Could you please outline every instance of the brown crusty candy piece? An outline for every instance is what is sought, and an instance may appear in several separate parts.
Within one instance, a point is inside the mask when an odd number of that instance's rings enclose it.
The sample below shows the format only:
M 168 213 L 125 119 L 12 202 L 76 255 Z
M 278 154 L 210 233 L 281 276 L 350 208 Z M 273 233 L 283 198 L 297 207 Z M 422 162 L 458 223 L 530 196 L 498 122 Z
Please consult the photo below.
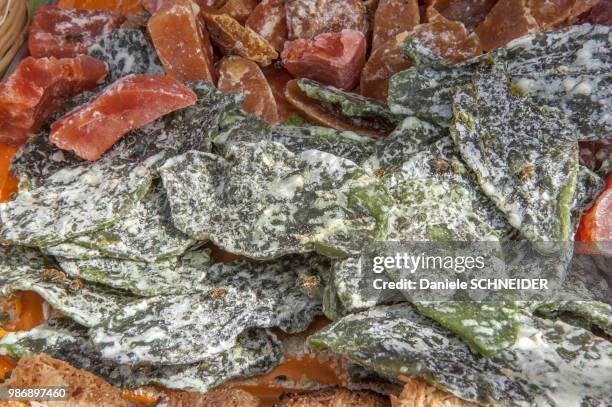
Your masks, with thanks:
M 244 98 L 243 107 L 246 112 L 255 114 L 261 117 L 268 123 L 275 124 L 279 122 L 278 113 L 275 99 L 271 89 L 260 67 L 254 62 L 244 58 L 235 56 L 230 56 L 222 59 L 217 66 L 219 79 L 218 82 L 218 88 L 222 93 L 239 92 L 244 92 Z
M 349 29 L 359 31 L 367 36 L 369 26 L 366 9 L 361 0 L 285 0 L 286 14 L 289 38 L 290 40 L 299 39 L 312 39 L 320 34 L 340 32 L 345 29 Z
M 240 25 L 240 23 L 230 16 L 226 14 L 219 14 L 204 12 L 203 15 L 206 23 L 206 27 L 210 35 L 212 42 L 216 44 L 225 55 L 237 55 L 251 60 L 258 63 L 261 66 L 267 66 L 274 60 L 278 58 L 278 54 L 272 45 L 264 38 L 250 28 Z
M 140 404 L 122 397 L 122 391 L 116 388 L 97 376 L 85 370 L 77 369 L 66 363 L 43 354 L 29 357 L 22 357 L 13 371 L 9 379 L 4 382 L 3 386 L 19 388 L 45 387 L 49 386 L 66 387 L 69 397 L 69 406 L 74 407 L 108 406 L 117 407 L 138 407 Z

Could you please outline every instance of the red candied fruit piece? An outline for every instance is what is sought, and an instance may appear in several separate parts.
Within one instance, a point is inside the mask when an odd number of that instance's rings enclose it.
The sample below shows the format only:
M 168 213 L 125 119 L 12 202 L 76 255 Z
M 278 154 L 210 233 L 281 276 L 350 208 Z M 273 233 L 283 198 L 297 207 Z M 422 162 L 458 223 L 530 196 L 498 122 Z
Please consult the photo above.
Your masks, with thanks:
M 97 159 L 125 134 L 129 131 L 143 126 L 168 113 L 194 104 L 198 98 L 191 90 L 175 79 L 169 76 L 147 75 L 136 76 L 132 75 L 120 79 L 106 88 L 92 101 L 75 109 L 52 124 L 50 136 L 50 141 L 61 149 L 74 151 L 79 157 L 92 161 Z
M 145 9 L 145 10 L 151 14 L 155 14 L 161 7 L 161 6 L 167 2 L 167 0 L 142 0 L 142 5 Z
M 374 50 L 398 34 L 402 32 L 410 30 L 420 22 L 420 14 L 418 0 L 381 0 L 375 12 L 372 43 L 372 49 Z
M 213 50 L 208 35 L 203 29 L 199 14 L 199 7 L 190 0 L 172 0 L 163 4 L 156 14 L 149 19 L 148 28 L 158 55 L 164 67 L 166 73 L 181 81 L 207 80 L 214 84 Z
M 463 23 L 468 30 L 471 31 L 481 22 L 485 19 L 487 15 L 496 3 L 498 0 L 427 0 L 425 5 L 429 8 L 433 8 L 438 11 L 441 15 L 450 20 L 457 21 Z
M 577 251 L 584 253 L 612 256 L 612 173 L 606 178 L 606 187 L 591 207 L 583 215 L 575 238 L 580 242 L 577 246 Z
M 218 65 L 218 71 L 219 77 L 218 88 L 222 93 L 239 92 L 244 92 L 244 98 L 243 106 L 245 111 L 255 114 L 263 118 L 268 123 L 275 124 L 279 122 L 276 102 L 271 89 L 262 71 L 256 63 L 245 58 L 234 56 L 230 56 L 222 59 Z
M 580 16 L 577 21 L 578 24 L 582 24 L 586 23 L 603 25 L 612 26 L 612 0 L 600 0 L 592 9 L 585 13 Z
M 256 32 L 264 38 L 278 51 L 282 51 L 284 44 L 288 37 L 288 33 L 286 19 L 286 14 L 284 0 L 263 0 L 253 11 L 246 21 L 246 26 Z
M 125 20 L 125 16 L 113 11 L 101 11 L 74 9 L 65 9 L 47 5 L 40 5 L 30 27 L 28 45 L 31 56 L 38 58 L 52 56 L 58 58 L 74 57 L 80 54 L 86 54 L 88 47 L 120 27 Z
M 292 104 L 288 102 L 285 96 L 285 91 L 288 83 L 295 78 L 284 68 L 278 68 L 271 65 L 262 69 L 274 96 L 276 103 L 279 117 L 279 121 L 283 122 L 289 119 L 294 114 L 300 113 Z
M 12 145 L 18 145 L 22 143 L 32 134 L 39 130 L 46 119 L 71 97 L 85 90 L 93 88 L 103 81 L 107 73 L 107 67 L 105 63 L 93 57 L 82 55 L 75 58 L 69 58 L 57 59 L 53 57 L 37 59 L 30 57 L 23 60 L 16 69 L 4 82 L 0 83 L 0 142 Z
M 489 51 L 503 46 L 512 40 L 531 33 L 540 32 L 565 26 L 577 19 L 579 15 L 590 10 L 599 0 L 499 0 L 491 10 L 483 22 L 478 25 L 475 30 L 481 41 L 484 50 Z
M 342 30 L 341 32 L 321 34 L 310 40 L 300 39 L 286 43 L 282 55 L 282 60 L 285 67 L 295 77 L 312 79 L 345 90 L 352 90 L 358 82 L 361 70 L 365 63 L 366 44 L 365 37 L 361 32 L 353 30 Z

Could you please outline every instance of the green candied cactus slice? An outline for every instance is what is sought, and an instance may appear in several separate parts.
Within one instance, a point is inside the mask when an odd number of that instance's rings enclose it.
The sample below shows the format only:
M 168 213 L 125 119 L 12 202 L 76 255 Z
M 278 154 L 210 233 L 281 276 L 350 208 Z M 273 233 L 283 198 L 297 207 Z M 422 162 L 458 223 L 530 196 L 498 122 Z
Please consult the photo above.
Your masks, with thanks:
M 560 319 L 569 324 L 579 326 L 590 331 L 594 326 L 598 328 L 605 334 L 612 336 L 612 305 L 596 301 L 579 301 L 575 300 L 565 301 L 561 300 L 540 305 L 534 312 L 537 315 L 552 319 Z
M 183 294 L 206 290 L 210 288 L 206 280 L 207 272 L 210 265 L 210 254 L 208 250 L 195 250 L 186 253 L 180 257 L 165 258 L 156 262 L 150 263 L 110 258 L 95 258 L 80 260 L 57 258 L 60 267 L 64 272 L 72 277 L 112 287 L 129 291 L 136 295 L 148 297 L 160 295 Z
M 56 244 L 74 237 L 96 231 L 114 222 L 144 196 L 151 185 L 153 175 L 148 165 L 130 164 L 111 165 L 99 162 L 88 165 L 62 169 L 51 176 L 39 187 L 30 191 L 24 191 L 18 194 L 14 200 L 0 204 L 0 238 L 11 243 L 33 246 L 42 246 Z
M 346 356 L 350 359 L 389 378 L 405 375 L 423 378 L 433 385 L 464 399 L 486 405 L 531 405 L 554 406 L 562 400 L 570 405 L 579 405 L 583 402 L 589 405 L 603 405 L 611 399 L 610 372 L 612 368 L 612 344 L 584 330 L 563 323 L 543 320 L 523 314 L 519 314 L 520 328 L 517 342 L 491 359 L 474 354 L 466 344 L 407 305 L 396 305 L 387 307 L 377 307 L 362 313 L 347 316 L 309 338 L 308 343 L 313 350 L 329 349 Z
M 308 97 L 317 101 L 323 104 L 329 109 L 338 112 L 338 114 L 348 118 L 357 125 L 359 125 L 365 122 L 367 127 L 373 127 L 382 130 L 389 130 L 394 128 L 400 119 L 390 111 L 387 105 L 376 100 L 328 86 L 309 79 L 298 79 L 297 84 L 301 91 L 305 93 Z
M 376 142 L 374 153 L 368 159 L 365 163 L 375 170 L 381 170 L 385 173 L 398 167 L 412 155 L 425 149 L 444 137 L 448 134 L 446 129 L 414 117 L 407 117 L 402 121 L 388 137 L 381 139 Z
M 282 344 L 272 332 L 262 329 L 250 329 L 240 334 L 236 339 L 236 343 L 232 348 L 206 358 L 199 362 L 191 365 L 155 366 L 149 370 L 141 370 L 136 374 L 129 378 L 129 387 L 155 384 L 166 388 L 197 392 L 205 392 L 232 379 L 247 378 L 267 373 L 274 367 L 280 364 L 284 355 Z
M 232 115 L 228 115 L 223 122 L 218 133 L 213 141 L 215 147 L 225 154 L 232 143 L 243 142 L 273 141 L 282 144 L 290 151 L 297 154 L 309 150 L 314 149 L 329 153 L 359 163 L 374 151 L 375 140 L 369 137 L 365 137 L 349 131 L 339 131 L 325 127 L 315 126 L 269 125 L 258 117 L 241 113 L 237 113 Z
M 128 305 L 91 331 L 92 341 L 105 359 L 123 363 L 174 364 L 194 363 L 210 356 L 229 349 L 235 344 L 237 336 L 246 329 L 257 328 L 279 327 L 287 332 L 299 332 L 305 330 L 320 311 L 320 303 L 309 296 L 300 284 L 297 270 L 305 265 L 304 256 L 296 256 L 269 262 L 251 264 L 246 262 L 213 265 L 208 272 L 209 291 L 187 295 L 154 297 L 141 300 Z
M 154 262 L 169 257 L 179 256 L 195 243 L 195 240 L 190 238 L 175 228 L 170 218 L 170 212 L 165 192 L 161 185 L 154 185 L 144 198 L 127 211 L 117 222 L 92 234 L 79 236 L 67 243 L 73 243 L 93 250 L 89 258 L 102 257 L 108 257 L 132 260 L 140 262 Z M 52 252 L 54 248 L 50 247 L 46 251 Z
M 0 293 L 7 295 L 17 291 L 32 291 L 38 294 L 54 309 L 61 312 L 83 326 L 90 327 L 98 324 L 120 310 L 136 298 L 126 293 L 106 287 L 90 284 L 83 284 L 66 277 L 56 270 L 52 273 L 45 269 L 23 269 L 16 268 L 9 276 L 4 276 L 5 280 L 0 289 Z
M 123 388 L 130 388 L 153 384 L 161 385 L 167 388 L 199 392 L 205 392 L 232 379 L 252 376 L 266 373 L 281 361 L 283 356 L 282 346 L 274 334 L 265 330 L 249 330 L 238 336 L 236 345 L 227 351 L 214 355 L 195 364 L 168 366 L 136 366 L 120 365 L 103 361 L 91 344 L 86 329 L 66 318 L 62 318 L 49 321 L 29 331 L 9 333 L 0 338 L 0 354 L 4 354 L 17 358 L 45 352 L 53 357 L 67 362 L 78 368 L 90 371 L 102 377 L 114 385 Z
M 334 257 L 341 257 L 356 251 L 384 229 L 386 208 L 391 203 L 385 189 L 376 177 L 370 175 L 353 162 L 316 150 L 308 150 L 296 156 L 280 144 L 272 142 L 255 143 L 235 143 L 230 146 L 226 159 L 203 153 L 191 152 L 168 161 L 161 170 L 164 185 L 168 192 L 173 220 L 177 228 L 196 239 L 210 240 L 227 251 L 259 259 L 275 258 L 285 254 L 315 251 Z
M 55 264 L 52 258 L 45 256 L 42 252 L 37 249 L 20 246 L 10 246 L 0 245 L 0 286 L 4 285 L 8 281 L 22 274 L 26 275 L 30 273 L 43 270 L 47 268 L 54 267 Z
M 129 75 L 156 74 L 163 75 L 164 71 L 161 63 L 153 46 L 140 29 L 118 29 L 109 35 L 103 38 L 97 43 L 89 47 L 88 54 L 105 62 L 109 68 L 109 74 L 105 80 L 105 84 L 109 84 L 114 82 L 122 77 Z
M 506 76 L 501 72 L 497 71 L 476 79 L 470 86 L 458 89 L 453 96 L 454 123 L 451 129 L 451 136 L 462 158 L 475 175 L 483 191 L 505 215 L 509 223 L 521 232 L 524 237 L 538 245 L 542 251 L 555 251 L 542 242 L 558 242 L 571 240 L 570 210 L 574 200 L 578 169 L 578 144 L 574 138 L 575 128 L 565 119 L 551 112 L 544 113 L 538 108 L 521 97 L 512 94 L 506 83 Z
M 608 111 L 611 100 L 612 76 L 609 69 L 611 57 L 609 52 L 612 34 L 609 26 L 574 25 L 557 31 L 539 33 L 522 37 L 501 48 L 481 57 L 459 64 L 448 66 L 430 57 L 430 53 L 423 51 L 424 47 L 414 39 L 407 40 L 403 55 L 416 62 L 416 66 L 394 76 L 390 84 L 389 106 L 394 113 L 417 116 L 447 127 L 451 124 L 452 111 L 449 95 L 454 88 L 467 85 L 482 67 L 495 63 L 506 64 L 515 91 L 528 95 L 539 106 L 561 110 L 576 124 L 578 131 L 574 136 L 579 139 L 605 138 L 612 130 L 612 117 Z

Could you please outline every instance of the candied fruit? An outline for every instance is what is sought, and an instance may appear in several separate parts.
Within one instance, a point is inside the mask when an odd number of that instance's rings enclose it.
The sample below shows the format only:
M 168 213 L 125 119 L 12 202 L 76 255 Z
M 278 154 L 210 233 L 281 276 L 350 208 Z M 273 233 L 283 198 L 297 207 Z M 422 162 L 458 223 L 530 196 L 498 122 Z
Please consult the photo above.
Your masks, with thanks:
M 498 0 L 426 0 L 427 9 L 432 8 L 436 10 L 447 19 L 463 23 L 466 28 L 471 31 L 481 22 L 482 22 Z
M 235 56 L 230 56 L 222 59 L 218 65 L 218 76 L 219 74 L 218 89 L 224 93 L 236 92 L 240 91 L 244 93 L 244 98 L 243 107 L 245 111 L 255 114 L 263 118 L 266 122 L 274 124 L 279 122 L 276 103 L 271 89 L 260 67 L 254 62 L 244 58 Z
M 410 30 L 420 22 L 420 14 L 418 0 L 380 0 L 379 6 L 376 10 L 374 18 L 372 45 L 372 49 L 375 50 L 390 39 L 402 32 Z
M 351 90 L 357 84 L 361 70 L 365 63 L 366 43 L 364 35 L 360 31 L 350 30 L 343 30 L 339 33 L 321 34 L 311 40 L 300 39 L 286 43 L 282 55 L 282 60 L 286 69 L 294 76 L 312 79 L 345 90 Z
M 237 55 L 251 60 L 256 62 L 261 66 L 267 66 L 278 57 L 278 54 L 272 45 L 265 39 L 250 28 L 242 26 L 233 18 L 226 14 L 217 14 L 205 12 L 203 13 L 211 39 L 221 50 L 226 55 Z
M 590 208 L 585 212 L 581 219 L 576 238 L 579 242 L 577 246 L 578 252 L 608 256 L 612 258 L 612 173 L 606 178 L 606 187 Z
M 399 72 L 410 68 L 411 63 L 400 56 L 401 46 L 409 35 L 409 32 L 403 32 L 390 39 L 386 42 L 374 50 L 370 56 L 361 73 L 360 84 L 361 95 L 386 102 L 388 94 L 388 84 L 392 75 Z
M 264 38 L 278 51 L 282 51 L 284 44 L 288 37 L 284 0 L 263 0 L 253 11 L 246 22 L 246 26 L 252 29 Z
M 598 0 L 499 0 L 491 10 L 483 22 L 478 25 L 475 30 L 481 41 L 484 50 L 489 51 L 503 46 L 512 40 L 525 35 L 565 26 L 577 19 L 579 15 L 589 10 L 596 4 Z
M 286 0 L 285 3 L 289 39 L 312 39 L 319 34 L 340 32 L 345 29 L 349 29 L 359 31 L 367 36 L 369 25 L 367 11 L 361 0 Z
M 99 60 L 89 56 L 81 55 L 75 58 L 69 58 L 57 59 L 53 57 L 36 59 L 31 57 L 24 59 L 10 76 L 4 82 L 0 83 L 0 143 L 15 145 L 23 143 L 28 137 L 39 129 L 47 118 L 53 114 L 63 103 L 73 96 L 85 90 L 93 88 L 103 81 L 107 73 L 106 64 Z
M 166 73 L 181 81 L 207 80 L 214 84 L 213 52 L 208 36 L 202 29 L 199 14 L 199 7 L 190 0 L 172 0 L 163 4 L 154 16 L 149 19 L 148 29 L 159 57 Z
M 174 78 L 167 76 L 145 75 L 136 76 L 132 75 L 120 79 L 106 88 L 92 101 L 75 109 L 55 122 L 51 126 L 50 141 L 61 149 L 74 151 L 79 157 L 89 160 L 96 160 L 127 132 L 149 123 L 162 116 L 178 109 L 193 105 L 198 97 L 188 88 Z
M 219 9 L 219 13 L 229 15 L 243 25 L 246 22 L 251 13 L 256 7 L 258 4 L 257 0 L 227 0 Z
M 293 114 L 298 113 L 298 110 L 286 100 L 285 93 L 287 83 L 295 78 L 284 68 L 278 68 L 271 65 L 262 69 L 263 73 L 266 78 L 271 89 L 276 102 L 279 117 L 279 121 L 283 122 L 289 119 Z
M 402 45 L 408 37 L 415 37 L 441 56 L 453 62 L 460 62 L 475 57 L 482 52 L 478 39 L 475 34 L 469 34 L 461 22 L 450 21 L 441 15 L 434 9 L 429 9 L 430 22 L 418 25 L 413 30 L 399 34 L 381 46 L 372 53 L 361 74 L 361 94 L 382 101 L 386 101 L 388 93 L 388 84 L 391 76 L 410 67 L 410 62 L 403 59 L 400 54 Z
M 29 29 L 28 47 L 31 55 L 36 58 L 47 57 L 65 58 L 74 57 L 80 54 L 86 54 L 88 47 L 96 42 L 101 38 L 108 35 L 119 27 L 125 21 L 125 17 L 114 11 L 97 11 L 73 9 L 64 9 L 49 5 L 40 5 Z

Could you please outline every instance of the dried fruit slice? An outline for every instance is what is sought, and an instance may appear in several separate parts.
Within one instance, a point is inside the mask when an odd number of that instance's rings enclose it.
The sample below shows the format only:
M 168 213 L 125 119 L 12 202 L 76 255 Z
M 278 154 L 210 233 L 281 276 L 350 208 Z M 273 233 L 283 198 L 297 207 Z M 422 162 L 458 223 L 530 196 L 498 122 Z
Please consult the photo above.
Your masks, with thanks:
M 40 6 L 30 27 L 28 45 L 31 56 L 36 58 L 47 57 L 65 58 L 87 53 L 87 48 L 92 45 L 101 38 L 106 36 L 119 27 L 126 18 L 117 12 L 70 9 L 64 9 L 45 4 Z
M 79 56 L 75 58 L 56 59 L 52 57 L 48 58 L 35 59 L 30 57 L 22 61 L 17 68 L 4 82 L 0 83 L 0 142 L 15 145 L 22 143 L 32 134 L 37 131 L 46 119 L 50 116 L 69 98 L 87 89 L 92 88 L 101 83 L 107 73 L 107 69 L 104 63 L 94 58 L 87 56 Z
M 368 30 L 368 24 L 366 8 L 360 0 L 286 0 L 285 4 L 289 35 L 289 39 L 312 39 L 321 34 L 339 32 L 345 29 L 349 29 L 359 31 L 366 35 Z
M 337 33 L 319 35 L 312 40 L 300 39 L 286 43 L 282 55 L 283 64 L 287 70 L 295 76 L 312 79 L 341 89 L 348 90 L 354 88 L 358 81 L 361 70 L 365 63 L 366 43 L 364 35 L 360 32 L 352 30 L 344 30 Z
M 608 175 L 606 182 L 606 188 L 597 199 L 590 209 L 582 216 L 576 238 L 582 242 L 580 245 L 583 250 L 592 254 L 598 254 L 612 256 L 612 175 Z
M 61 118 L 51 125 L 50 141 L 62 149 L 74 151 L 79 157 L 89 160 L 97 160 L 118 140 L 129 131 L 140 127 L 172 111 L 192 105 L 196 102 L 197 97 L 192 91 L 171 77 L 148 75 L 124 77 L 108 87 L 91 102 L 76 109 Z
M 375 13 L 374 22 L 372 44 L 372 50 L 376 50 L 380 46 L 398 34 L 405 31 L 409 31 L 420 22 L 420 16 L 418 0 L 381 0 Z
M 306 117 L 314 123 L 342 131 L 351 131 L 360 134 L 378 138 L 387 136 L 398 122 L 385 105 L 380 102 L 333 88 L 328 88 L 311 80 L 301 79 L 296 79 L 287 84 L 286 94 L 287 100 L 291 103 Z
M 363 70 L 361 77 L 361 91 L 363 95 L 385 101 L 388 95 L 389 81 L 393 75 L 410 67 L 411 63 L 403 58 L 401 54 L 401 48 L 406 39 L 413 37 L 419 39 L 421 43 L 425 45 L 437 54 L 450 61 L 455 62 L 463 61 L 479 55 L 482 51 L 477 37 L 473 34 L 469 34 L 462 24 L 454 21 L 449 21 L 435 10 L 429 9 L 430 22 L 416 26 L 412 31 L 398 34 L 397 36 L 381 46 L 373 52 Z
M 288 37 L 286 18 L 285 4 L 283 0 L 264 0 L 254 9 L 246 21 L 245 25 L 265 38 L 277 51 L 282 51 L 284 44 Z
M 263 66 L 267 66 L 278 57 L 278 54 L 269 42 L 257 33 L 248 27 L 241 26 L 239 22 L 227 14 L 214 14 L 205 12 L 203 13 L 206 23 L 206 27 L 210 33 L 211 39 L 222 51 L 226 55 L 237 55 L 254 61 Z
M 228 0 L 218 9 L 219 13 L 228 15 L 237 20 L 240 24 L 244 24 L 258 4 L 258 0 Z
M 493 7 L 496 4 L 497 0 L 426 0 L 427 9 L 433 8 L 446 18 L 450 20 L 457 21 L 463 23 L 468 30 L 471 31 L 481 22 L 482 22 Z
M 294 114 L 298 112 L 287 100 L 285 96 L 285 90 L 288 82 L 295 78 L 284 68 L 277 68 L 273 66 L 263 68 L 262 70 L 269 84 L 275 98 L 280 122 L 283 122 L 287 120 Z
M 199 8 L 192 0 L 174 0 L 164 3 L 153 17 L 149 19 L 147 26 L 159 57 L 167 74 L 183 82 L 198 80 L 207 80 L 214 84 L 213 53 L 209 38 L 204 32 L 199 20 Z
M 244 93 L 243 107 L 245 111 L 256 114 L 261 117 L 267 122 L 273 124 L 278 123 L 278 113 L 275 99 L 263 73 L 257 64 L 247 59 L 234 56 L 230 56 L 221 60 L 217 68 L 219 77 L 218 88 L 222 93 L 227 93 L 240 91 Z

